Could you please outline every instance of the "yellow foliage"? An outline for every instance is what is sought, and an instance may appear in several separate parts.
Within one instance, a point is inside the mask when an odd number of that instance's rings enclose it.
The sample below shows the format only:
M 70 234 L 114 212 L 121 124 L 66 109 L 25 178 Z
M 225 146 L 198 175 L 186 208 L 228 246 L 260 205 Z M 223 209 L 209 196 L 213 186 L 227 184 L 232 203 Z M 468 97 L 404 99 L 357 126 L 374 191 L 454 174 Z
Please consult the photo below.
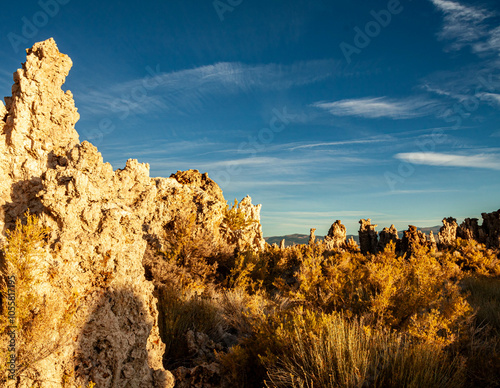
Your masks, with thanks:
M 4 360 L 12 354 L 6 345 L 14 331 L 15 341 L 16 375 L 22 379 L 31 379 L 31 371 L 37 362 L 49 356 L 59 349 L 66 339 L 66 335 L 72 327 L 70 322 L 79 304 L 80 296 L 70 290 L 63 290 L 58 294 L 54 294 L 48 297 L 41 292 L 46 280 L 41 274 L 46 250 L 46 244 L 45 239 L 49 232 L 48 228 L 41 226 L 37 216 L 28 213 L 25 215 L 26 221 L 25 225 L 18 219 L 15 229 L 7 232 L 7 242 L 3 249 L 3 254 L 5 258 L 5 266 L 2 270 L 2 281 L 1 285 L 2 299 L 2 309 L 0 321 L 0 341 L 2 352 L 2 361 L 0 365 L 0 382 L 7 378 L 7 368 Z
M 239 206 L 237 199 L 236 198 L 231 206 L 227 205 L 224 216 L 223 224 L 229 229 L 233 231 L 244 229 L 248 227 L 257 222 L 257 221 L 248 217 Z
M 265 383 L 269 387 L 399 387 L 403 386 L 448 387 L 473 386 L 484 383 L 494 386 L 499 380 L 495 371 L 499 361 L 500 337 L 488 338 L 481 326 L 487 324 L 488 330 L 496 330 L 499 325 L 500 294 L 493 283 L 487 285 L 482 279 L 481 286 L 470 281 L 470 274 L 486 276 L 492 282 L 498 274 L 498 254 L 475 242 L 458 240 L 456 246 L 444 253 L 417 248 L 410 258 L 397 255 L 393 241 L 380 253 L 367 256 L 352 248 L 327 251 L 324 244 L 298 245 L 281 249 L 267 245 L 265 252 L 236 252 L 219 266 L 217 276 L 220 282 L 206 285 L 216 297 L 210 303 L 212 314 L 223 320 L 225 324 L 217 326 L 237 335 L 239 343 L 215 352 L 223 376 L 232 386 L 245 387 L 261 386 Z M 488 376 L 479 374 L 471 367 L 483 363 L 488 366 Z M 479 298 L 483 303 L 479 309 L 470 305 Z M 187 313 L 179 312 L 194 322 L 202 323 Z M 208 324 L 212 319 L 209 315 L 201 320 Z

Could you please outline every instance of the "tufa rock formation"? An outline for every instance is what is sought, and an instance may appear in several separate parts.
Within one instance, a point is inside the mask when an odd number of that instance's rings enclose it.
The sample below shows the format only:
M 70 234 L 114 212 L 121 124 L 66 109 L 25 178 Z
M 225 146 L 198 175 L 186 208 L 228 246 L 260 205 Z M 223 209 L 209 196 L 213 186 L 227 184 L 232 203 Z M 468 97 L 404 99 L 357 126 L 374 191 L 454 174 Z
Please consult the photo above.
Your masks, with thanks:
M 174 174 L 169 178 L 149 178 L 149 165 L 128 159 L 125 168 L 114 171 L 92 144 L 80 141 L 74 126 L 79 118 L 71 92 L 60 90 L 72 65 L 69 57 L 60 53 L 54 41 L 50 39 L 27 50 L 27 61 L 15 74 L 11 97 L 5 98 L 6 105 L 0 104 L 0 225 L 3 232 L 13 228 L 16 219 L 22 218 L 27 209 L 39 215 L 43 225 L 49 227 L 48 248 L 36 258 L 41 282 L 36 292 L 45 299 L 60 302 L 60 308 L 54 312 L 54 322 L 60 322 L 71 294 L 77 307 L 60 346 L 30 367 L 30 373 L 23 375 L 22 386 L 31 386 L 35 381 L 42 381 L 40 387 L 49 388 L 67 376 L 73 376 L 72 387 L 85 386 L 90 379 L 99 387 L 174 387 L 174 377 L 161 366 L 164 346 L 159 336 L 157 302 L 153 295 L 154 285 L 145 278 L 143 260 L 153 260 L 157 252 L 165 247 L 168 235 L 180 222 L 188 225 L 193 239 L 198 236 L 209 239 L 214 246 L 245 247 L 262 250 L 265 245 L 260 224 L 260 205 L 253 206 L 249 196 L 238 205 L 246 221 L 239 229 L 227 223 L 227 205 L 220 189 L 207 175 L 194 170 Z M 55 337 L 63 335 L 54 331 Z
M 328 250 L 332 250 L 345 247 L 346 243 L 346 227 L 342 224 L 340 220 L 336 220 L 331 226 L 329 230 L 327 235 L 325 236 L 324 241 Z
M 371 225 L 371 219 L 362 219 L 358 222 L 360 223 L 359 237 L 360 247 L 361 253 L 365 254 L 370 253 L 376 253 L 377 249 L 377 243 L 378 237 L 377 233 L 375 229 L 378 225 Z
M 455 218 L 450 217 L 448 218 L 444 218 L 442 222 L 443 222 L 443 226 L 442 226 L 438 235 L 439 239 L 439 242 L 442 247 L 446 247 L 452 245 L 456 241 L 458 225 Z
M 35 45 L 27 53 L 27 62 L 14 75 L 13 96 L 6 99 L 7 116 L 0 137 L 1 190 L 0 205 L 0 225 L 3 230 L 13 227 L 15 220 L 21 217 L 28 208 L 41 216 L 42 223 L 52 230 L 49 240 L 50 248 L 36 263 L 42 270 L 41 277 L 46 280 L 37 291 L 47 299 L 65 301 L 65 293 L 68 289 L 80 296 L 78 301 L 79 307 L 67 335 L 76 340 L 66 342 L 56 351 L 32 366 L 32 375 L 43 381 L 62 381 L 62 376 L 76 370 L 75 384 L 85 385 L 89 377 L 99 386 L 108 387 L 130 384 L 155 387 L 172 387 L 173 376 L 162 368 L 162 355 L 164 347 L 160 339 L 156 322 L 157 312 L 151 284 L 145 280 L 141 260 L 146 244 L 142 237 L 142 227 L 154 198 L 151 182 L 148 176 L 148 166 L 129 161 L 125 169 L 114 172 L 109 164 L 104 164 L 95 147 L 88 143 L 80 144 L 74 126 L 79 117 L 70 92 L 62 92 L 61 87 L 72 64 L 70 58 L 59 52 L 53 39 Z M 52 267 L 65 286 L 50 281 L 50 277 L 42 273 Z M 62 319 L 62 311 L 58 311 L 54 319 Z M 29 377 L 23 383 L 29 385 Z
M 468 240 L 474 240 L 484 242 L 484 233 L 481 227 L 479 226 L 477 218 L 466 218 L 460 225 L 457 230 L 457 237 Z
M 479 224 L 477 218 L 466 218 L 457 229 L 456 236 L 461 238 L 470 240 L 471 239 L 475 240 L 480 243 L 486 244 L 490 248 L 500 248 L 500 210 L 489 213 L 482 213 L 483 222 L 481 226 Z
M 424 233 L 418 231 L 416 226 L 410 225 L 408 230 L 404 232 L 403 237 L 401 243 L 402 254 L 406 254 L 408 257 L 414 254 L 421 248 L 427 246 L 427 239 Z
M 400 251 L 400 240 L 398 234 L 398 232 L 394 225 L 390 225 L 392 226 L 389 228 L 385 228 L 380 232 L 379 237 L 378 247 L 378 251 L 383 251 L 387 245 L 391 242 L 394 242 L 396 245 L 396 251 Z
M 310 230 L 310 234 L 309 238 L 308 245 L 314 245 L 316 240 L 315 232 L 316 230 L 315 228 L 311 228 Z
M 500 210 L 490 213 L 482 213 L 483 222 L 480 234 L 480 238 L 483 236 L 488 247 L 493 248 L 500 248 Z
M 429 233 L 429 238 L 428 240 L 430 249 L 434 251 L 437 251 L 438 249 L 437 243 L 435 238 L 434 235 L 433 231 L 431 230 Z

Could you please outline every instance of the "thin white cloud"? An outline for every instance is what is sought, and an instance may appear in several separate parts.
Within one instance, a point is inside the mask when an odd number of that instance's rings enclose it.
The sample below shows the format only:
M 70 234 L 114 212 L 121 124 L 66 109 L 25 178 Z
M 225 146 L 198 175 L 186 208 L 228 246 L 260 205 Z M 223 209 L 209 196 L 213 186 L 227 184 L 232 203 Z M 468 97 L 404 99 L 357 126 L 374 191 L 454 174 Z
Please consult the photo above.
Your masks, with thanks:
M 396 190 L 382 193 L 378 194 L 383 196 L 388 195 L 399 195 L 418 194 L 422 194 L 441 193 L 456 192 L 460 192 L 460 190 L 456 190 L 436 189 L 423 189 L 421 190 Z
M 142 78 L 113 85 L 105 90 L 94 90 L 82 95 L 75 95 L 77 103 L 93 114 L 114 112 L 120 114 L 124 114 L 128 111 L 143 113 L 160 110 L 167 110 L 179 114 L 187 114 L 201 110 L 209 101 L 213 101 L 214 97 L 265 90 L 284 90 L 299 86 L 315 83 L 342 74 L 341 67 L 341 62 L 332 60 L 315 60 L 295 63 L 291 65 L 266 64 L 262 65 L 249 65 L 232 62 L 223 62 L 191 69 L 169 72 L 160 72 L 159 64 L 155 69 L 149 69 Z
M 288 155 L 281 157 L 276 157 L 258 156 L 238 159 L 206 162 L 208 161 L 197 161 L 200 168 L 207 171 L 228 171 L 230 174 L 238 170 L 237 176 L 244 171 L 246 177 L 254 175 L 260 177 L 264 174 L 269 176 L 273 174 L 284 176 L 290 175 L 295 176 L 299 174 L 306 174 L 310 173 L 311 168 L 319 169 L 323 168 L 334 169 L 340 169 L 348 165 L 373 165 L 381 161 L 363 157 L 356 157 L 336 156 L 332 157 L 319 154 L 321 155 L 307 155 L 303 157 L 299 157 Z
M 449 104 L 442 104 L 442 110 L 441 114 L 449 116 L 450 112 L 454 114 L 454 104 L 451 99 L 455 100 L 467 107 L 471 106 L 479 99 L 482 104 L 488 105 L 493 108 L 499 108 L 498 96 L 500 96 L 500 76 L 499 71 L 500 65 L 500 61 L 490 60 L 486 60 L 474 65 L 462 66 L 460 70 L 450 71 L 442 71 L 436 72 L 426 77 L 422 81 L 420 88 L 424 90 L 435 94 L 444 100 L 449 97 Z
M 430 86 L 429 84 L 425 84 L 421 86 L 423 89 L 429 92 L 434 93 L 440 96 L 444 96 L 453 98 L 457 98 L 456 97 L 453 93 L 450 92 L 437 87 Z
M 499 106 L 500 106 L 500 94 L 494 93 L 481 93 L 477 96 L 481 99 L 487 100 L 494 103 Z
M 451 48 L 457 50 L 467 45 L 471 45 L 475 52 L 486 51 L 496 46 L 496 39 L 492 32 L 488 27 L 485 21 L 496 14 L 482 8 L 469 5 L 463 5 L 457 1 L 445 0 L 430 0 L 435 6 L 439 10 L 444 13 L 444 21 L 442 29 L 438 35 L 440 39 L 452 41 Z
M 13 72 L 4 70 L 5 69 L 0 69 L 0 78 L 5 78 L 7 81 L 7 79 L 11 82 L 13 83 Z
M 307 149 L 319 147 L 344 146 L 348 145 L 369 144 L 374 143 L 386 142 L 394 139 L 389 136 L 384 136 L 381 138 L 376 138 L 357 140 L 340 141 L 332 142 L 325 142 L 309 144 L 300 145 L 288 148 L 292 151 L 299 149 Z
M 318 218 L 323 218 L 334 219 L 340 217 L 353 217 L 382 216 L 386 214 L 374 211 L 343 210 L 338 211 L 330 211 L 326 212 L 314 211 L 288 211 L 286 214 L 290 216 L 299 218 L 304 217 L 309 217 L 313 219 Z M 271 215 L 278 215 L 282 214 L 281 212 L 267 211 L 266 214 Z
M 243 167 L 247 166 L 251 167 L 260 166 L 267 166 L 272 165 L 281 164 L 285 161 L 277 158 L 269 157 L 249 157 L 251 158 L 236 159 L 232 160 L 212 162 L 203 164 L 205 169 L 218 169 L 227 168 L 229 169 L 237 167 Z
M 390 99 L 386 97 L 367 97 L 356 99 L 348 99 L 331 102 L 327 102 L 323 101 L 314 103 L 312 106 L 323 109 L 336 116 L 355 116 L 367 118 L 379 118 L 408 119 L 428 115 L 435 111 L 437 103 L 433 100 L 428 100 L 421 97 L 415 97 L 398 100 Z
M 493 154 L 462 155 L 454 154 L 449 154 L 429 152 L 413 152 L 411 153 L 399 153 L 394 156 L 397 159 L 405 161 L 413 164 L 437 166 L 456 167 L 464 167 L 500 170 L 500 159 L 499 155 Z

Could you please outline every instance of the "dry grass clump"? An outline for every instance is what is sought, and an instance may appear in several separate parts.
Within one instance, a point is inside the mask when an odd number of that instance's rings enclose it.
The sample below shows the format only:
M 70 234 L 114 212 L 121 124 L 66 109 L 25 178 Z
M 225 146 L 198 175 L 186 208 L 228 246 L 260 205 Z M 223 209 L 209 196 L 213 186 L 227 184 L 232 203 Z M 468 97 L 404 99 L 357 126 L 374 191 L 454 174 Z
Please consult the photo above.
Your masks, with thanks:
M 286 344 L 282 354 L 268 372 L 267 387 L 308 387 L 421 387 L 460 387 L 464 380 L 464 366 L 460 356 L 451 357 L 446 354 L 441 347 L 427 343 L 413 344 L 400 334 L 381 329 L 374 329 L 358 320 L 349 320 L 338 314 L 314 314 L 306 311 L 304 314 L 297 313 L 292 316 L 287 328 L 278 330 L 277 336 L 282 336 L 281 343 Z
M 205 335 L 213 341 L 218 342 L 221 340 L 225 327 L 225 323 L 216 300 L 207 293 L 199 294 L 190 290 L 179 290 L 175 288 L 164 285 L 157 290 L 158 305 L 161 309 L 158 323 L 161 337 L 166 346 L 164 357 L 164 364 L 169 368 L 174 368 L 178 366 L 193 366 L 193 360 L 200 356 L 189 348 L 187 336 L 188 332 L 201 333 Z

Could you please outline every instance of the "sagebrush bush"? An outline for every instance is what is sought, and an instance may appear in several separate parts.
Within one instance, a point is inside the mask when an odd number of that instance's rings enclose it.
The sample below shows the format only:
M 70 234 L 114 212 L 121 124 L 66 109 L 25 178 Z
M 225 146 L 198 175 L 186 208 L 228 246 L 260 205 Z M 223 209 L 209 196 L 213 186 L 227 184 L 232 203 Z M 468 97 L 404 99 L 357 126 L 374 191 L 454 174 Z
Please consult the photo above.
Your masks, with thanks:
M 186 351 L 185 332 L 190 330 L 204 334 L 221 345 L 214 347 L 209 361 L 218 360 L 226 387 L 319 387 L 422 387 L 496 386 L 500 379 L 498 316 L 500 305 L 496 286 L 498 278 L 498 253 L 472 241 L 457 240 L 455 244 L 442 253 L 418 247 L 411 257 L 397 255 L 394 242 L 387 245 L 383 252 L 365 256 L 353 247 L 327 251 L 325 244 L 297 245 L 283 249 L 267 245 L 263 253 L 237 250 L 207 257 L 191 254 L 192 260 L 170 261 L 174 278 L 175 292 L 164 294 L 161 303 L 171 307 L 159 309 L 161 314 L 174 314 L 171 335 L 180 351 L 170 352 L 194 366 L 197 361 Z M 192 295 L 193 291 L 210 294 L 210 298 L 191 297 L 179 299 L 179 295 Z M 209 276 L 200 275 L 207 266 L 212 265 Z M 218 327 L 216 335 L 209 327 Z M 482 363 L 486 372 L 478 372 Z
M 367 258 L 360 253 L 343 252 L 329 255 L 317 248 L 304 247 L 300 265 L 295 273 L 296 282 L 291 285 L 278 284 L 280 291 L 292 299 L 300 301 L 309 308 L 328 313 L 333 312 L 342 312 L 348 316 L 362 316 L 366 323 L 387 325 L 392 328 L 407 330 L 416 337 L 447 343 L 452 342 L 457 334 L 461 325 L 468 319 L 472 311 L 461 291 L 459 284 L 462 275 L 457 265 L 450 261 L 440 261 L 428 254 L 417 255 L 406 259 L 395 254 L 395 244 L 389 244 L 385 251 Z
M 240 207 L 237 200 L 236 198 L 231 206 L 227 205 L 224 215 L 223 224 L 229 229 L 233 231 L 244 229 L 248 227 L 257 222 L 256 220 L 249 218 L 246 214 Z
M 164 285 L 157 290 L 158 306 L 161 313 L 158 323 L 161 337 L 166 346 L 164 357 L 164 363 L 166 367 L 170 368 L 178 366 L 192 366 L 192 362 L 198 355 L 191 352 L 187 344 L 187 340 L 186 336 L 189 331 L 206 334 L 210 338 L 216 341 L 220 339 L 221 333 L 223 333 L 225 324 L 217 302 L 208 292 L 201 294 L 201 295 L 188 289 L 184 290 L 180 290 L 176 287 Z
M 44 269 L 48 267 L 45 259 L 46 247 L 46 237 L 49 232 L 48 228 L 41 226 L 38 217 L 28 212 L 25 216 L 26 220 L 24 224 L 17 219 L 15 230 L 7 232 L 7 240 L 3 250 L 5 264 L 2 270 L 2 281 L 1 285 L 2 299 L 2 312 L 0 320 L 0 339 L 2 355 L 2 361 L 0 365 L 0 381 L 4 382 L 7 377 L 6 365 L 3 360 L 9 355 L 6 344 L 9 340 L 9 328 L 12 324 L 8 314 L 9 279 L 13 279 L 15 284 L 15 320 L 16 376 L 22 379 L 30 379 L 35 382 L 37 377 L 31 374 L 37 362 L 44 359 L 58 350 L 65 342 L 72 327 L 71 320 L 79 304 L 80 296 L 67 288 L 48 296 L 40 292 L 46 281 L 54 283 L 58 281 L 56 273 L 48 280 L 44 275 Z
M 496 277 L 500 276 L 500 260 L 497 252 L 490 249 L 487 249 L 485 245 L 479 243 L 474 240 L 467 240 L 459 238 L 458 237 L 454 245 L 450 247 L 447 253 L 447 260 L 451 260 L 457 263 L 464 272 L 473 273 L 482 276 L 489 276 Z

